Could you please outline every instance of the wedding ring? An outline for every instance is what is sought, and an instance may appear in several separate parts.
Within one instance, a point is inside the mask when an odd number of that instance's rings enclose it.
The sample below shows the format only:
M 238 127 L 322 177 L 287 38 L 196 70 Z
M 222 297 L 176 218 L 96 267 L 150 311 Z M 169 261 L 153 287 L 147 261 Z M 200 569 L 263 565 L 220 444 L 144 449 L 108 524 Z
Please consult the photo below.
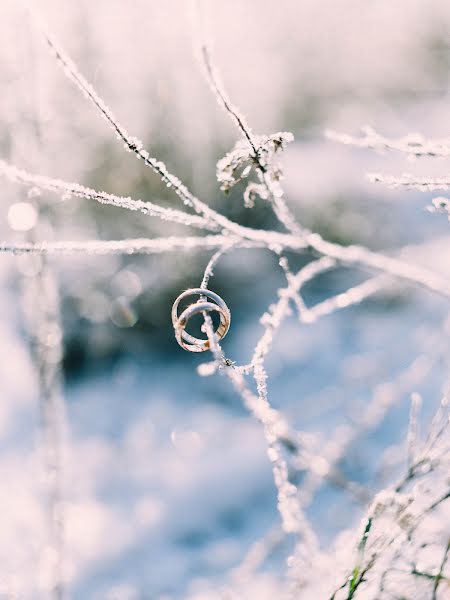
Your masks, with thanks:
M 191 335 L 185 330 L 188 322 L 194 315 L 206 312 L 218 312 L 220 317 L 220 322 L 215 333 L 220 341 L 225 336 L 229 330 L 231 319 L 231 315 L 228 307 L 221 297 L 217 294 L 207 289 L 199 288 L 196 288 L 187 290 L 178 296 L 173 305 L 172 310 L 172 322 L 174 327 L 176 339 L 180 346 L 189 351 L 194 352 L 203 352 L 211 348 L 209 339 L 203 339 L 197 338 Z M 200 295 L 199 301 L 190 305 L 178 316 L 178 307 L 182 299 L 192 295 Z M 204 300 L 206 298 L 213 301 L 212 302 Z

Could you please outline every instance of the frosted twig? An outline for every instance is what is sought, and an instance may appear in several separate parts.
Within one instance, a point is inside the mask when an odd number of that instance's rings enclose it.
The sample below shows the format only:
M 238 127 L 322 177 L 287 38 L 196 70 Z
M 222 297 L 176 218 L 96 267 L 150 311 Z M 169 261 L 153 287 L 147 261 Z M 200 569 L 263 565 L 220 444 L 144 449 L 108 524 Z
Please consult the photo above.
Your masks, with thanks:
M 246 384 L 242 373 L 230 366 L 225 366 L 223 371 L 232 383 L 235 389 L 241 397 L 245 405 L 263 426 L 264 432 L 268 447 L 267 452 L 271 464 L 278 495 L 278 509 L 281 515 L 283 528 L 286 533 L 295 533 L 299 535 L 311 554 L 318 546 L 317 539 L 300 506 L 297 496 L 297 488 L 289 481 L 287 464 L 282 455 L 280 440 L 287 431 L 287 424 L 278 412 L 270 406 L 266 395 L 259 394 L 257 398 Z M 217 362 L 224 363 L 224 355 L 213 328 L 211 317 L 204 312 L 204 323 L 212 351 Z
M 251 129 L 246 120 L 237 107 L 230 100 L 221 81 L 216 68 L 212 61 L 210 50 L 204 41 L 200 48 L 200 53 L 204 70 L 205 77 L 218 102 L 228 114 L 241 132 L 247 140 L 256 158 L 258 154 L 258 148 L 253 136 Z
M 440 277 L 426 269 L 419 266 L 406 263 L 401 260 L 385 256 L 369 250 L 361 246 L 341 246 L 325 240 L 317 234 L 312 233 L 305 238 L 310 247 L 321 254 L 335 259 L 345 264 L 361 265 L 408 280 L 413 281 L 445 296 L 450 296 L 450 284 Z
M 300 318 L 302 319 L 308 310 L 306 305 L 301 294 L 300 288 L 296 291 L 292 291 L 291 294 L 292 299 L 299 313 Z M 284 270 L 287 281 L 290 282 L 293 280 L 294 276 L 289 266 L 288 260 L 286 256 L 282 255 L 279 260 L 279 264 L 282 268 Z
M 271 306 L 263 316 L 261 320 L 265 327 L 264 332 L 257 344 L 249 367 L 253 372 L 260 399 L 267 401 L 267 389 L 266 382 L 267 376 L 264 366 L 264 358 L 270 350 L 275 333 L 289 313 L 289 300 L 296 297 L 302 285 L 321 273 L 334 267 L 337 263 L 328 256 L 304 266 L 296 275 L 288 274 L 288 287 L 279 292 L 280 297 L 277 303 Z M 319 477 L 323 477 L 332 483 L 347 490 L 357 498 L 367 500 L 368 496 L 366 491 L 356 484 L 345 479 L 336 468 L 336 464 L 328 465 L 325 469 L 321 469 Z M 290 444 L 298 459 L 302 457 L 307 468 L 314 470 L 314 466 L 320 461 L 323 466 L 325 460 L 321 457 L 317 457 L 301 444 L 299 440 L 292 440 Z M 338 303 L 334 305 L 334 309 L 350 305 L 352 303 L 349 299 L 346 303 Z M 367 294 L 379 289 L 378 285 L 367 290 Z M 352 294 L 353 302 L 359 301 L 359 295 Z
M 225 242 L 224 246 L 215 253 L 210 260 L 207 265 L 205 269 L 202 281 L 199 288 L 206 289 L 208 286 L 209 280 L 213 275 L 213 270 L 215 266 L 219 260 L 223 255 L 234 247 L 237 243 L 237 241 L 229 240 L 228 238 L 228 244 Z
M 450 297 L 450 285 L 447 280 L 435 274 L 424 268 L 406 263 L 402 260 L 381 255 L 360 246 L 352 246 L 344 247 L 326 241 L 316 234 L 311 234 L 305 239 L 287 234 L 261 230 L 253 230 L 249 228 L 238 226 L 245 235 L 236 235 L 233 241 L 242 238 L 242 247 L 257 247 L 265 246 L 270 248 L 292 250 L 296 251 L 303 250 L 308 247 L 331 259 L 334 259 L 345 264 L 353 264 L 381 271 L 420 285 L 445 297 Z M 188 244 L 192 240 L 193 247 L 205 245 L 212 247 L 220 245 L 225 241 L 225 236 L 205 236 L 205 238 L 185 238 Z M 3 251 L 33 251 L 25 246 L 12 244 L 3 244 Z M 165 238 L 174 240 L 174 245 L 183 238 Z M 226 236 L 227 244 L 231 240 L 230 236 Z M 98 242 L 101 249 L 101 244 L 108 244 L 108 242 Z M 42 247 L 46 248 L 46 243 L 42 243 Z M 208 240 L 203 242 L 199 240 Z
M 82 186 L 31 174 L 0 160 L 0 173 L 16 183 L 48 190 L 67 196 L 73 195 L 132 210 L 217 233 L 203 237 L 173 237 L 100 241 L 24 243 L 0 244 L 0 252 L 54 254 L 108 254 L 159 253 L 177 250 L 213 249 L 214 253 L 206 267 L 200 287 L 205 294 L 215 266 L 222 255 L 232 248 L 265 248 L 279 255 L 288 250 L 309 253 L 318 258 L 293 275 L 285 256 L 281 256 L 280 263 L 286 273 L 287 287 L 278 291 L 279 298 L 262 317 L 264 331 L 255 348 L 250 365 L 236 369 L 224 355 L 209 314 L 204 312 L 204 327 L 215 362 L 230 381 L 249 411 L 262 425 L 277 493 L 279 511 L 284 532 L 295 534 L 301 543 L 300 554 L 305 566 L 318 549 L 318 541 L 305 515 L 305 507 L 323 480 L 328 480 L 358 495 L 358 487 L 338 471 L 337 464 L 358 435 L 375 427 L 400 395 L 429 371 L 433 362 L 432 356 L 421 356 L 390 386 L 378 386 L 362 417 L 352 423 L 326 445 L 322 454 L 314 452 L 299 434 L 292 433 L 285 417 L 270 404 L 265 359 L 272 347 L 275 335 L 290 312 L 291 301 L 305 323 L 359 302 L 380 290 L 394 276 L 418 284 L 450 298 L 450 283 L 444 278 L 418 266 L 373 252 L 361 246 L 344 246 L 330 242 L 300 226 L 285 203 L 275 154 L 292 138 L 290 134 L 281 133 L 270 136 L 254 136 L 243 117 L 230 101 L 217 74 L 206 45 L 201 48 L 206 76 L 217 99 L 238 127 L 243 137 L 222 162 L 222 182 L 230 186 L 244 178 L 255 168 L 257 181 L 249 184 L 244 195 L 248 206 L 256 194 L 270 202 L 278 219 L 290 233 L 257 230 L 235 223 L 211 208 L 191 193 L 160 161 L 150 156 L 138 139 L 130 136 L 51 34 L 44 32 L 44 37 L 65 74 L 88 99 L 107 122 L 122 143 L 157 174 L 166 185 L 173 188 L 184 204 L 194 209 L 197 215 L 164 208 L 159 205 L 99 192 Z M 432 433 L 417 452 L 415 447 L 417 414 L 414 405 L 411 414 L 407 474 L 393 492 L 378 495 L 369 511 L 364 530 L 359 542 L 357 559 L 341 590 L 348 586 L 347 600 L 358 594 L 381 551 L 392 545 L 394 552 L 399 544 L 410 538 L 425 516 L 450 497 L 450 491 L 439 489 L 428 503 L 411 516 L 406 510 L 415 498 L 398 493 L 412 480 L 443 466 L 442 454 L 448 447 L 441 441 L 448 421 L 444 414 L 445 401 Z M 57 410 L 57 361 L 45 363 L 50 346 L 60 352 L 61 337 L 58 329 L 50 331 L 41 324 L 35 337 L 44 348 L 37 358 L 41 373 L 41 386 L 45 393 L 43 404 L 44 433 L 49 436 L 46 444 L 48 477 L 50 481 L 49 507 L 53 543 L 58 549 L 59 571 L 62 563 L 62 516 L 58 513 L 60 500 L 59 414 Z M 378 276 L 309 308 L 301 297 L 301 288 L 308 280 L 340 264 L 350 265 L 380 272 Z M 386 140 L 371 130 L 366 130 L 366 139 L 357 143 L 379 149 L 390 148 L 417 154 L 433 155 L 423 140 Z M 388 527 L 372 540 L 372 549 L 366 553 L 369 537 L 373 535 L 372 523 L 392 508 L 394 515 L 390 522 L 397 528 L 394 532 Z M 431 189 L 437 185 L 450 185 L 450 180 L 429 180 L 405 176 L 409 183 L 397 177 L 392 184 Z M 289 473 L 286 450 L 293 454 L 296 468 L 309 471 L 300 494 Z M 448 545 L 435 581 L 434 598 L 450 551 Z M 252 371 L 257 393 L 243 376 Z M 56 595 L 62 578 L 58 572 L 54 576 Z M 440 151 L 450 153 L 441 140 Z M 355 143 L 348 135 L 343 143 Z
M 200 50 L 205 76 L 218 102 L 224 109 L 232 119 L 247 141 L 251 149 L 251 156 L 257 168 L 260 182 L 266 189 L 275 213 L 280 222 L 291 232 L 300 235 L 303 233 L 303 229 L 296 221 L 290 210 L 286 204 L 283 197 L 283 191 L 277 180 L 279 175 L 275 176 L 270 172 L 270 167 L 262 159 L 264 151 L 259 136 L 255 137 L 245 118 L 234 104 L 230 101 L 216 68 L 213 63 L 210 51 L 204 41 Z
M 383 136 L 376 132 L 372 127 L 367 126 L 362 128 L 363 136 L 357 137 L 331 130 L 326 130 L 325 134 L 328 139 L 357 147 L 374 149 L 379 151 L 390 150 L 395 150 L 413 156 L 447 157 L 450 156 L 450 138 L 434 139 L 427 139 L 420 134 L 409 134 L 403 137 L 390 139 Z
M 138 139 L 129 135 L 123 126 L 117 120 L 110 109 L 92 86 L 79 71 L 75 64 L 57 40 L 55 36 L 49 32 L 41 22 L 39 22 L 40 30 L 48 44 L 57 61 L 61 66 L 65 75 L 74 83 L 83 94 L 100 112 L 106 121 L 112 128 L 115 132 L 119 140 L 123 141 L 127 149 L 132 152 L 154 170 L 166 184 L 174 187 L 174 189 L 180 196 L 186 204 L 194 206 L 195 199 L 179 180 L 170 174 L 163 163 L 152 157 L 143 149 L 142 142 Z
M 129 197 L 123 197 L 86 187 L 79 184 L 30 173 L 0 159 L 0 174 L 9 180 L 38 190 L 42 189 L 61 194 L 64 201 L 73 196 L 94 200 L 102 204 L 106 204 L 134 211 L 138 211 L 150 216 L 155 216 L 165 220 L 209 230 L 218 230 L 219 226 L 204 218 L 177 210 L 163 207 L 151 202 L 133 199 Z
M 399 493 L 402 486 L 397 486 L 394 491 L 386 491 L 379 493 L 369 511 L 369 515 L 378 531 L 378 535 L 372 535 L 371 543 L 371 552 L 378 559 L 375 567 L 378 572 L 375 576 L 379 578 L 377 599 L 381 592 L 386 592 L 386 579 L 388 573 L 394 571 L 415 577 L 423 577 L 433 585 L 429 587 L 430 597 L 436 600 L 439 583 L 445 578 L 443 574 L 450 547 L 448 539 L 441 559 L 435 552 L 429 568 L 419 568 L 414 557 L 421 550 L 432 544 L 438 547 L 442 544 L 442 536 L 440 530 L 436 531 L 436 525 L 426 518 L 450 498 L 447 479 L 448 469 L 448 461 L 428 454 L 424 446 L 422 456 L 413 470 L 409 469 L 404 481 L 404 485 L 419 477 L 428 476 L 428 480 L 425 486 L 414 485 L 409 494 Z M 440 445 L 440 457 L 448 456 L 449 448 L 448 437 L 444 437 L 442 429 L 435 430 L 433 424 L 427 437 Z M 447 425 L 448 423 L 448 395 L 444 397 L 432 423 L 440 422 L 443 408 L 447 409 Z M 405 569 L 405 563 L 412 559 L 412 567 L 409 571 Z M 439 468 L 441 472 L 440 477 L 429 478 Z M 427 459 L 429 468 L 424 468 Z
M 317 234 L 301 230 L 300 234 L 292 235 L 261 231 L 242 226 L 228 219 L 215 211 L 190 193 L 186 187 L 174 176 L 168 172 L 164 164 L 149 156 L 148 152 L 142 149 L 142 144 L 137 139 L 130 137 L 126 131 L 117 121 L 109 109 L 93 88 L 82 76 L 73 62 L 61 48 L 55 38 L 41 27 L 45 39 L 65 73 L 97 108 L 129 150 L 133 152 L 155 171 L 167 185 L 171 186 L 187 205 L 191 206 L 213 224 L 246 239 L 264 241 L 269 246 L 291 247 L 297 249 L 304 248 L 318 252 L 347 264 L 358 264 L 395 275 L 402 278 L 411 280 L 445 296 L 450 296 L 450 284 L 425 269 L 406 264 L 402 261 L 384 256 L 359 246 L 351 246 L 345 247 L 326 241 Z
M 313 250 L 321 254 L 335 259 L 345 264 L 352 264 L 385 272 L 420 285 L 446 297 L 450 297 L 450 284 L 444 279 L 424 268 L 406 263 L 402 260 L 385 256 L 369 250 L 361 246 L 342 246 L 327 241 L 317 234 L 311 233 L 302 237 L 270 231 L 253 229 L 236 224 L 223 217 L 228 223 L 221 223 L 225 230 L 246 241 L 258 242 L 262 245 L 279 250 Z M 195 217 L 170 209 L 165 209 L 152 204 L 149 210 L 150 203 L 115 196 L 101 192 L 97 192 L 76 184 L 65 184 L 72 185 L 71 193 L 95 199 L 102 202 L 145 212 L 153 211 L 155 215 L 187 224 L 216 230 L 215 224 L 210 226 L 210 222 L 194 221 Z M 65 183 L 39 176 L 30 176 L 34 179 L 39 178 L 35 183 L 49 189 L 52 184 Z M 7 166 L 7 172 L 13 178 L 25 176 L 25 172 L 10 166 L 5 163 L 1 163 Z M 13 246 L 4 245 L 4 251 L 8 251 L 9 246 L 14 251 Z M 54 190 L 62 191 L 62 189 L 55 187 Z M 0 169 L 5 175 L 5 170 Z
M 333 313 L 337 310 L 346 308 L 360 303 L 365 299 L 375 294 L 384 288 L 391 279 L 384 275 L 379 275 L 351 288 L 344 292 L 329 298 L 307 309 L 300 316 L 301 320 L 305 322 L 314 322 L 319 318 Z
M 47 31 L 43 24 L 39 23 L 41 31 L 58 63 L 62 68 L 64 73 L 76 86 L 82 93 L 97 109 L 116 134 L 117 138 L 123 142 L 127 150 L 133 153 L 155 172 L 168 187 L 172 187 L 176 193 L 186 205 L 192 207 L 197 213 L 201 214 L 212 223 L 230 231 L 239 232 L 242 228 L 214 210 L 192 194 L 184 184 L 175 176 L 168 171 L 164 163 L 150 156 L 148 152 L 144 150 L 142 142 L 137 138 L 130 136 L 123 126 L 118 122 L 112 112 L 93 87 L 82 75 L 75 64 L 63 49 L 55 37 Z
M 430 192 L 438 190 L 448 190 L 450 187 L 450 177 L 446 176 L 442 177 L 427 177 L 429 176 L 420 177 L 409 173 L 405 173 L 400 176 L 394 176 L 377 173 L 369 173 L 368 176 L 370 181 L 383 184 L 393 189 L 398 188 L 416 189 L 425 192 Z
M 261 323 L 265 326 L 265 330 L 258 342 L 255 348 L 250 364 L 253 368 L 260 363 L 264 356 L 269 352 L 273 339 L 275 331 L 279 328 L 285 318 L 288 314 L 289 306 L 289 300 L 294 297 L 305 283 L 321 273 L 332 268 L 336 265 L 336 261 L 327 257 L 312 262 L 305 266 L 294 276 L 288 277 L 288 286 L 279 291 L 279 298 L 278 302 L 270 307 L 268 311 L 261 318 Z
M 183 184 L 174 176 L 168 172 L 164 164 L 149 156 L 148 152 L 142 149 L 142 144 L 134 138 L 130 137 L 126 131 L 117 121 L 110 110 L 92 87 L 79 72 L 76 66 L 73 62 L 61 48 L 55 37 L 40 27 L 48 44 L 65 73 L 97 108 L 129 150 L 133 152 L 154 170 L 166 184 L 172 187 L 187 205 L 191 206 L 208 220 L 221 227 L 240 236 L 255 240 L 263 238 L 270 244 L 276 244 L 278 237 L 274 233 L 269 241 L 265 233 L 238 225 L 215 211 L 191 194 Z M 420 269 L 370 251 L 362 247 L 351 246 L 345 247 L 325 241 L 317 234 L 307 232 L 307 235 L 293 236 L 298 238 L 293 245 L 298 247 L 304 245 L 322 254 L 330 256 L 348 264 L 359 264 L 391 273 L 395 275 L 415 281 L 442 293 L 441 282 L 437 282 L 434 276 L 424 269 Z M 444 295 L 450 295 L 450 286 L 446 285 Z
M 266 394 L 259 394 L 257 398 L 248 388 L 241 373 L 231 367 L 227 367 L 224 371 L 243 400 L 245 405 L 262 424 L 268 447 L 267 451 L 272 467 L 275 482 L 278 492 L 278 508 L 281 514 L 284 532 L 298 533 L 311 555 L 318 546 L 316 538 L 301 508 L 297 496 L 297 488 L 289 481 L 287 465 L 282 455 L 281 442 L 286 435 L 288 430 L 287 424 L 278 412 L 270 406 Z
M 260 396 L 266 394 L 266 374 L 263 364 L 263 358 L 269 352 L 275 333 L 288 313 L 290 299 L 295 297 L 302 285 L 320 273 L 333 267 L 337 263 L 326 257 L 307 265 L 295 275 L 288 273 L 289 286 L 279 292 L 280 298 L 261 319 L 266 329 L 257 344 L 250 364 L 246 366 L 246 370 L 253 369 Z M 355 484 L 343 478 L 335 466 L 355 436 L 362 433 L 357 427 L 338 440 L 334 439 L 330 445 L 335 453 L 332 459 L 326 459 L 327 451 L 321 456 L 317 456 L 290 436 L 286 438 L 290 446 L 298 456 L 297 464 L 312 471 L 306 484 L 304 501 L 311 498 L 314 490 L 323 478 L 338 486 L 347 489 L 357 498 L 367 500 L 367 492 Z M 307 310 L 307 322 L 338 310 L 360 302 L 365 298 L 380 290 L 390 279 L 384 276 L 379 276 L 325 301 Z M 432 364 L 429 360 L 416 359 L 397 382 L 398 389 L 406 389 L 426 373 Z M 365 428 L 372 428 L 379 422 L 389 405 L 383 402 L 380 408 L 379 400 L 380 396 L 376 393 L 362 420 Z M 315 468 L 320 462 L 320 468 Z M 339 447 L 340 451 L 335 450 Z
M 9 180 L 38 190 L 43 189 L 62 194 L 63 199 L 67 199 L 71 196 L 75 196 L 94 200 L 102 204 L 108 204 L 134 211 L 138 211 L 151 216 L 156 216 L 164 220 L 172 221 L 213 231 L 222 229 L 245 239 L 261 240 L 268 244 L 281 244 L 283 247 L 286 242 L 295 249 L 304 249 L 307 244 L 293 236 L 262 230 L 256 230 L 242 226 L 229 220 L 211 209 L 208 209 L 214 217 L 213 219 L 200 217 L 169 208 L 163 207 L 147 201 L 137 200 L 127 197 L 123 197 L 89 188 L 76 183 L 70 183 L 65 181 L 31 173 L 19 168 L 0 159 L 0 176 L 4 176 Z
M 144 238 L 134 239 L 100 241 L 96 240 L 49 242 L 29 243 L 16 243 L 0 242 L 0 252 L 19 254 L 100 254 L 157 254 L 182 250 L 186 251 L 216 248 L 227 249 L 232 245 L 237 245 L 241 248 L 249 248 L 262 247 L 255 242 L 236 240 L 231 237 L 217 234 L 205 236 L 171 236 L 148 239 Z
M 281 291 L 279 301 L 271 307 L 261 320 L 265 327 L 265 331 L 257 344 L 250 364 L 252 369 L 258 392 L 258 402 L 261 407 L 266 407 L 262 410 L 269 414 L 273 413 L 268 400 L 268 392 L 266 383 L 267 375 L 264 364 L 264 358 L 270 349 L 275 333 L 288 313 L 290 299 L 298 293 L 302 285 L 319 274 L 335 266 L 335 260 L 324 257 L 305 266 L 294 276 L 288 270 L 288 287 Z M 279 432 L 270 427 L 268 441 L 273 443 L 277 442 L 277 446 L 282 437 Z M 283 470 L 277 473 L 281 479 L 288 476 Z M 301 451 L 298 441 L 295 446 L 295 452 Z M 273 452 L 274 459 L 279 459 L 277 452 Z M 280 451 L 275 446 L 274 450 Z M 279 413 L 276 418 L 280 418 Z
M 365 135 L 359 139 L 352 136 L 331 131 L 326 131 L 326 136 L 330 139 L 346 144 L 380 150 L 398 150 L 413 156 L 450 157 L 450 138 L 435 140 L 428 140 L 417 134 L 413 134 L 394 140 L 390 140 L 378 134 L 371 127 L 367 127 L 363 129 Z M 393 189 L 401 188 L 419 190 L 423 192 L 432 192 L 438 190 L 450 190 L 450 177 L 446 176 L 441 177 L 421 176 L 405 173 L 400 176 L 375 173 L 368 173 L 369 180 L 376 183 L 381 183 Z M 427 207 L 431 212 L 442 212 L 447 214 L 450 221 L 450 199 L 443 197 L 437 197 L 432 200 L 432 205 Z

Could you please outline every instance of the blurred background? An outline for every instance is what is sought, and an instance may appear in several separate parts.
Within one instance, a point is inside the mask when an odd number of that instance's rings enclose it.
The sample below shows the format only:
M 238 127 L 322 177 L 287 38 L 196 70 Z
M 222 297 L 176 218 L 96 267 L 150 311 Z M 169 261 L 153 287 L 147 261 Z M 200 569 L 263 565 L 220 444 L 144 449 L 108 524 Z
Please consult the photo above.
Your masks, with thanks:
M 198 377 L 196 367 L 206 359 L 185 353 L 175 342 L 169 313 L 174 299 L 184 289 L 197 286 L 211 254 L 197 251 L 180 255 L 52 257 L 46 262 L 59 288 L 61 323 L 48 345 L 62 343 L 67 446 L 64 462 L 65 566 L 70 598 L 144 599 L 215 598 L 255 541 L 277 526 L 276 498 L 261 428 L 246 413 L 224 377 Z M 426 210 L 432 195 L 388 190 L 367 182 L 365 172 L 445 174 L 446 162 L 437 158 L 410 162 L 406 157 L 344 147 L 323 138 L 327 127 L 354 134 L 367 123 L 388 137 L 417 131 L 436 137 L 448 136 L 450 37 L 450 4 L 442 0 L 375 1 L 371 3 L 287 0 L 280 5 L 258 0 L 209 3 L 210 36 L 217 65 L 230 95 L 258 134 L 292 130 L 296 139 L 284 155 L 285 189 L 290 206 L 302 224 L 341 244 L 360 243 L 389 253 L 407 244 L 425 244 L 408 259 L 450 274 L 448 220 Z M 268 360 L 270 400 L 318 447 L 344 425 L 358 420 L 369 400 L 379 393 L 389 408 L 376 427 L 351 447 L 340 467 L 350 478 L 374 490 L 390 481 L 401 468 L 411 392 L 418 391 L 424 398 L 423 427 L 437 404 L 448 370 L 448 350 L 441 335 L 446 326 L 447 302 L 403 283 L 360 305 L 305 327 L 292 318 L 281 330 Z M 196 58 L 197 31 L 191 3 L 105 0 L 75 2 L 42 0 L 32 5 L 131 135 L 135 135 L 203 200 L 232 219 L 256 228 L 277 228 L 269 207 L 260 200 L 252 211 L 243 207 L 241 188 L 224 197 L 215 180 L 215 163 L 234 145 L 238 134 L 209 91 Z M 126 151 L 94 109 L 64 75 L 20 1 L 0 0 L 0 157 L 26 170 L 181 209 L 180 200 L 147 168 Z M 29 256 L 0 256 L 2 322 L 0 376 L 0 477 L 6 488 L 0 499 L 0 597 L 45 597 L 53 559 L 47 545 L 41 495 L 39 390 L 21 298 L 25 283 L 39 274 L 43 264 Z M 38 197 L 2 179 L 1 237 L 4 241 L 114 239 L 190 234 L 187 228 L 116 208 L 47 193 Z M 221 259 L 210 286 L 227 301 L 234 320 L 224 346 L 227 357 L 247 363 L 262 330 L 259 319 L 284 281 L 275 256 L 264 250 L 237 250 Z M 339 533 L 358 522 L 363 507 L 329 485 L 322 487 L 308 513 L 328 551 Z M 289 546 L 283 541 L 246 585 L 245 598 L 273 599 Z M 305 287 L 306 303 L 315 303 L 364 279 L 365 273 L 339 268 Z M 306 258 L 292 256 L 292 267 L 300 266 Z

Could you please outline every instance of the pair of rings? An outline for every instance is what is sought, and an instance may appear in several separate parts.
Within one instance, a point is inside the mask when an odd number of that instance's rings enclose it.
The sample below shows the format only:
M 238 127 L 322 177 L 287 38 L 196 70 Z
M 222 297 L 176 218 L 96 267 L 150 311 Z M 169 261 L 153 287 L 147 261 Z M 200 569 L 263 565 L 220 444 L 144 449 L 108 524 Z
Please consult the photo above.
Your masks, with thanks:
M 203 339 L 197 338 L 187 333 L 186 328 L 189 321 L 194 315 L 212 312 L 218 312 L 220 317 L 220 321 L 215 333 L 219 340 L 225 337 L 229 329 L 231 321 L 231 314 L 229 308 L 219 295 L 207 289 L 199 288 L 195 288 L 187 290 L 180 294 L 173 304 L 171 316 L 177 342 L 184 349 L 191 352 L 203 352 L 211 348 L 209 339 Z M 198 301 L 190 305 L 178 316 L 178 307 L 182 299 L 192 295 L 196 295 L 200 296 Z

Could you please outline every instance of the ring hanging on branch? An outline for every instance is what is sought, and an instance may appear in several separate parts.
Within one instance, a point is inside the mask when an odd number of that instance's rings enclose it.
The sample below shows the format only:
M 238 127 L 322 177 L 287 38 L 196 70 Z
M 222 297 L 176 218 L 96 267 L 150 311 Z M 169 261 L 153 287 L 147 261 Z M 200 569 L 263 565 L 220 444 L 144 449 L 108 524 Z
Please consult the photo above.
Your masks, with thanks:
M 182 348 L 191 352 L 203 352 L 210 349 L 210 340 L 197 338 L 187 333 L 186 328 L 188 322 L 194 315 L 212 312 L 218 312 L 220 317 L 220 322 L 215 333 L 219 340 L 223 339 L 227 333 L 229 329 L 231 321 L 231 314 L 229 308 L 221 297 L 217 294 L 205 288 L 194 288 L 185 291 L 178 296 L 173 305 L 171 315 L 177 341 Z M 178 316 L 178 307 L 182 299 L 192 295 L 199 295 L 200 297 L 198 301 L 190 305 Z

